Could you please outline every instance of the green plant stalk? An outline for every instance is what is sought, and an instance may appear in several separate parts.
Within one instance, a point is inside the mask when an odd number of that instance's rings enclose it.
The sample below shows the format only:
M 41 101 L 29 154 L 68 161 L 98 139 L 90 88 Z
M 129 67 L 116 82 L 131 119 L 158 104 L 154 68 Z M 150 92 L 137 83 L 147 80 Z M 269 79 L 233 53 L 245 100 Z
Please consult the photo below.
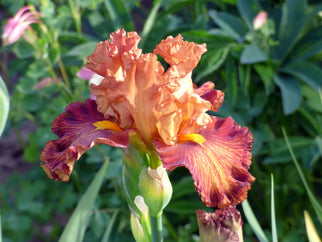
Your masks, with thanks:
M 78 36 L 81 36 L 81 24 L 79 10 L 79 4 L 77 0 L 75 4 L 74 3 L 72 0 L 68 0 L 69 6 L 71 10 L 72 14 L 72 18 L 73 17 L 75 21 L 76 29 Z
M 58 63 L 60 70 L 61 73 L 64 81 L 67 88 L 68 90 L 69 88 L 69 94 L 70 92 L 70 83 L 66 72 L 62 61 L 60 57 L 58 59 Z
M 151 223 L 152 241 L 153 242 L 159 242 L 163 241 L 162 228 L 162 210 L 156 217 L 150 216 Z
M 282 129 L 282 130 L 284 137 L 286 143 L 292 158 L 298 172 L 305 188 L 313 207 L 320 222 L 322 225 L 322 208 L 318 201 L 317 201 L 310 188 L 307 182 L 300 166 L 298 162 L 290 144 L 285 130 L 283 126 Z

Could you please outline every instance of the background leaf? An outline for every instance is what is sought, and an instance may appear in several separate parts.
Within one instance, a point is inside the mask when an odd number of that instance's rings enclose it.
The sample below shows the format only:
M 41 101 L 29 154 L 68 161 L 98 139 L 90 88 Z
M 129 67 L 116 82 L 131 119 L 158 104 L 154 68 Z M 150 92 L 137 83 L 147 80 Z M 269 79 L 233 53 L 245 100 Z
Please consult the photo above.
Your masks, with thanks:
M 272 236 L 272 240 L 273 242 L 277 242 L 278 240 L 276 224 L 275 210 L 275 206 L 274 189 L 274 178 L 272 173 L 271 176 L 271 216 Z
M 7 119 L 9 111 L 9 104 L 10 100 L 8 92 L 5 84 L 1 76 L 0 77 L 0 108 L 1 112 L 0 121 L 0 137 L 4 129 Z
M 247 199 L 246 198 L 242 204 L 242 207 L 247 220 L 260 242 L 267 242 L 269 241 L 266 236 L 257 219 L 254 214 L 250 205 Z
M 315 90 L 318 92 L 318 88 L 322 86 L 322 70 L 317 66 L 309 62 L 305 61 L 296 61 L 286 65 L 282 68 L 279 70 L 282 72 L 288 73 L 293 75 L 298 78 L 304 81 L 309 85 Z
M 286 132 L 284 128 L 282 128 L 283 134 L 290 153 L 292 157 L 294 163 L 296 167 L 300 177 L 304 185 L 306 191 L 313 207 L 320 222 L 322 225 L 322 208 L 318 201 L 317 200 L 314 195 L 311 191 L 310 187 L 309 187 L 301 168 L 296 158 L 289 142 L 288 139 Z
M 127 30 L 125 31 L 130 31 L 134 30 L 134 28 L 131 17 L 130 12 L 127 6 L 123 0 L 104 0 L 105 5 L 107 9 L 115 30 L 119 28 L 124 28 Z
M 295 78 L 291 76 L 287 75 L 281 75 L 275 74 L 273 78 L 275 82 L 279 87 L 281 91 L 282 95 L 283 109 L 285 114 L 290 114 L 296 110 L 299 105 L 301 101 L 301 88 L 298 80 Z
M 220 13 L 213 11 L 209 11 L 209 15 L 215 23 L 219 26 L 238 42 L 242 42 L 243 39 L 248 30 L 246 25 L 241 21 L 241 19 L 227 13 Z
M 247 45 L 247 46 L 243 51 L 241 55 L 240 62 L 243 64 L 250 64 L 262 62 L 267 60 L 268 58 L 267 54 L 259 47 L 255 45 Z
M 1 220 L 1 212 L 0 214 L 0 242 L 2 242 L 2 233 Z
M 250 30 L 251 29 L 253 28 L 253 24 L 252 22 L 255 17 L 261 10 L 261 8 L 259 4 L 258 4 L 256 0 L 241 0 L 237 1 L 237 6 L 240 14 L 243 19 L 246 23 Z
M 88 221 L 91 215 L 93 207 L 104 177 L 106 170 L 108 166 L 108 161 L 105 161 L 93 180 L 82 197 L 77 206 L 66 226 L 59 240 L 59 241 L 64 242 L 78 242 L 83 241 L 84 236 Z

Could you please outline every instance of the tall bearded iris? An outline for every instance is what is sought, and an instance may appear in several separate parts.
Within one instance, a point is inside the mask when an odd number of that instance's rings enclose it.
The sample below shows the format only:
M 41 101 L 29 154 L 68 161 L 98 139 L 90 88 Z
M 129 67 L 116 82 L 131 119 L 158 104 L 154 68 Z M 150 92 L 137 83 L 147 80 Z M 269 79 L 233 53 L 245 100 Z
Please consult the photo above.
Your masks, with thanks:
M 52 125 L 52 130 L 59 138 L 48 142 L 41 155 L 42 167 L 50 178 L 56 180 L 68 181 L 75 162 L 89 149 L 98 144 L 102 143 L 117 147 L 124 148 L 126 152 L 134 137 L 139 141 L 138 150 L 146 152 L 152 157 L 157 157 L 163 167 L 170 171 L 181 166 L 188 168 L 194 180 L 196 189 L 207 206 L 223 208 L 229 205 L 235 205 L 243 201 L 246 197 L 254 178 L 249 174 L 248 170 L 251 163 L 251 146 L 253 142 L 253 137 L 247 127 L 242 127 L 234 122 L 232 118 L 220 118 L 208 115 L 207 110 L 217 111 L 224 99 L 224 94 L 218 90 L 214 90 L 214 83 L 207 82 L 197 89 L 193 84 L 191 78 L 192 71 L 198 63 L 202 54 L 206 52 L 206 46 L 184 41 L 180 35 L 174 38 L 170 36 L 157 45 L 153 53 L 143 54 L 138 47 L 140 37 L 134 32 L 127 33 L 123 30 L 118 30 L 110 35 L 110 40 L 98 44 L 93 54 L 88 57 L 89 62 L 84 66 L 100 77 L 99 81 L 90 84 L 91 93 L 95 98 L 89 99 L 84 103 L 79 102 L 68 105 L 65 111 L 56 118 Z M 169 65 L 166 71 L 158 60 L 156 55 L 160 55 Z M 150 167 L 155 169 L 160 165 L 151 161 Z

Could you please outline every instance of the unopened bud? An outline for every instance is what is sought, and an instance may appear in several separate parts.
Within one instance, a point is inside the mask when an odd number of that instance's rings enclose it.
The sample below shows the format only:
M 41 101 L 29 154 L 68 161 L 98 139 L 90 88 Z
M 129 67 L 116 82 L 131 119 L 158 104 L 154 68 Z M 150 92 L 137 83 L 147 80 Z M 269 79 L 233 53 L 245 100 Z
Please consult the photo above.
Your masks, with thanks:
M 214 241 L 221 242 L 228 241 L 241 242 L 243 241 L 242 228 L 242 223 L 241 216 L 238 210 L 234 206 L 230 206 L 223 209 L 219 209 L 212 213 L 208 213 L 204 211 L 200 210 L 196 211 L 199 229 L 200 240 L 201 242 Z
M 253 20 L 253 28 L 256 30 L 260 29 L 265 23 L 267 19 L 267 18 L 268 15 L 266 11 L 262 11 L 257 14 L 257 15 Z
M 149 210 L 146 204 L 145 204 L 144 200 L 142 196 L 136 196 L 134 203 L 137 208 L 139 211 L 139 213 L 135 212 L 133 208 L 129 206 L 129 208 L 131 212 L 131 216 L 130 220 L 131 224 L 131 229 L 134 237 L 136 241 L 141 241 L 143 242 L 148 241 L 146 242 L 151 241 L 151 231 L 149 215 Z
M 172 195 L 172 186 L 168 176 L 165 167 L 164 169 L 161 164 L 157 169 L 152 169 L 149 167 L 146 168 L 141 172 L 139 182 L 139 189 L 141 194 L 144 198 L 145 202 L 149 208 L 150 214 L 152 216 L 156 216 L 166 207 L 170 200 Z

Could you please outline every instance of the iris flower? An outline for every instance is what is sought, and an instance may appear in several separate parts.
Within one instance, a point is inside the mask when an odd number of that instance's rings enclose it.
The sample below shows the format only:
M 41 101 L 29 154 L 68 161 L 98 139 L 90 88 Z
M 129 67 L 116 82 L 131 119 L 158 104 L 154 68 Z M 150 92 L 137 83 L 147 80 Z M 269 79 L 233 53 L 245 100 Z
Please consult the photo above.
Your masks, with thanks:
M 251 163 L 251 148 L 254 138 L 247 127 L 242 127 L 231 118 L 220 118 L 207 114 L 208 110 L 217 111 L 224 99 L 223 91 L 215 90 L 213 82 L 207 82 L 198 88 L 193 85 L 191 77 L 193 69 L 197 66 L 202 54 L 206 52 L 206 45 L 184 41 L 181 35 L 174 37 L 170 36 L 157 45 L 152 53 L 142 54 L 142 50 L 138 48 L 140 38 L 135 31 L 127 33 L 120 29 L 110 35 L 110 40 L 98 44 L 85 67 L 101 77 L 98 82 L 90 83 L 90 90 L 95 99 L 87 99 L 85 103 L 79 102 L 70 104 L 66 107 L 65 112 L 59 115 L 52 124 L 52 130 L 59 138 L 47 143 L 41 155 L 42 167 L 50 179 L 68 181 L 76 161 L 89 149 L 98 144 L 103 143 L 116 147 L 125 148 L 130 144 L 130 134 L 138 134 L 147 148 L 156 152 L 162 162 L 163 167 L 169 171 L 182 166 L 188 168 L 193 178 L 196 189 L 207 206 L 223 208 L 231 204 L 238 204 L 245 199 L 254 179 L 248 171 Z M 169 66 L 166 70 L 158 60 L 157 55 L 160 55 Z
M 26 30 L 26 29 L 30 29 L 30 24 L 35 23 L 39 23 L 39 17 L 41 16 L 41 12 L 33 11 L 33 7 L 29 6 L 24 6 L 17 12 L 13 18 L 10 18 L 4 28 L 2 36 L 3 44 L 4 45 L 9 45 L 15 43 L 23 34 Z

